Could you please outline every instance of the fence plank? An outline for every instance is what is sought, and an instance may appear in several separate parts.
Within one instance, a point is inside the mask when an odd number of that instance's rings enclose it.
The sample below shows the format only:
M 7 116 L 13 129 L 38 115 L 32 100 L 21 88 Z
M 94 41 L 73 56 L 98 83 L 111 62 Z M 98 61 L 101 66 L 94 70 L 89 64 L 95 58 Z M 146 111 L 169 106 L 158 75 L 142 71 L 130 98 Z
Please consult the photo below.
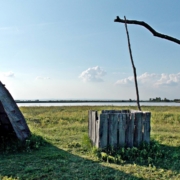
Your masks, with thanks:
M 126 146 L 131 148 L 132 146 L 133 148 L 134 131 L 134 117 L 131 117 L 134 116 L 134 114 L 132 114 L 132 116 L 129 115 L 131 114 L 126 114 L 126 121 L 127 125 L 126 132 Z
M 116 147 L 117 145 L 117 129 L 118 125 L 117 127 L 118 123 L 118 114 L 116 113 L 112 113 L 114 114 L 109 114 L 109 120 L 108 118 L 109 123 L 108 121 L 109 129 L 109 145 L 112 147 Z
M 96 135 L 96 111 L 92 111 L 92 119 L 91 124 L 92 122 L 91 128 L 92 126 L 92 130 L 91 133 L 92 131 L 91 138 L 93 145 L 95 145 Z
M 107 147 L 108 143 L 108 114 L 106 113 L 102 113 L 104 114 L 100 114 L 99 127 L 99 148 L 103 148 Z
M 150 141 L 150 129 L 151 131 L 150 123 L 151 113 L 149 112 L 147 112 L 143 115 L 145 116 L 144 123 L 143 122 L 144 126 L 143 130 L 144 128 L 143 141 L 149 143 Z
M 95 132 L 96 130 L 95 135 L 95 146 L 98 147 L 99 147 L 99 132 L 100 134 L 99 125 L 100 119 L 100 115 L 97 114 L 97 110 L 96 113 L 96 119 L 95 124 L 96 128 Z
M 134 122 L 134 146 L 137 147 L 139 146 L 142 141 L 142 119 L 143 113 L 139 112 L 137 112 L 132 114 L 134 114 L 133 118 L 134 117 L 135 117 Z
M 88 119 L 89 117 L 88 122 L 88 133 L 90 140 L 92 137 L 92 112 L 90 109 L 88 112 Z
M 122 114 L 122 113 L 118 115 L 119 119 L 119 128 L 118 126 L 119 130 L 119 136 L 118 140 L 119 142 L 118 143 L 120 147 L 124 147 L 125 145 L 125 139 L 126 125 L 126 114 Z

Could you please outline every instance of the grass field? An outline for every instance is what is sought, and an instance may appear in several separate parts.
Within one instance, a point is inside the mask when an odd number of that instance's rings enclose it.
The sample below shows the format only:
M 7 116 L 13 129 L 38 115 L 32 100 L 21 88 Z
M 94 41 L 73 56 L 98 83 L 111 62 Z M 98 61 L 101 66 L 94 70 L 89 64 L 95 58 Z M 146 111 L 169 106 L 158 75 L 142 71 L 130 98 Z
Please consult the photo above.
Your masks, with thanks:
M 100 180 L 98 179 L 107 180 L 132 179 L 136 180 L 143 179 L 180 179 L 180 107 L 142 107 L 142 111 L 149 111 L 152 113 L 151 122 L 151 140 L 155 141 L 158 148 L 156 159 L 147 158 L 147 160 L 141 162 L 134 160 L 128 161 L 124 160 L 118 163 L 110 163 L 99 159 L 94 152 L 98 150 L 91 148 L 87 137 L 88 127 L 88 110 L 99 110 L 97 111 L 112 109 L 136 109 L 136 107 L 96 106 L 72 106 L 70 107 L 22 107 L 20 108 L 24 116 L 33 135 L 33 148 L 31 148 L 31 140 L 26 142 L 27 148 L 23 149 L 16 149 L 16 146 L 11 146 L 11 149 L 6 148 L 0 155 L 0 179 L 6 180 L 9 179 L 47 179 L 51 180 L 56 179 L 65 179 Z M 158 156 L 158 152 L 163 152 L 164 156 Z

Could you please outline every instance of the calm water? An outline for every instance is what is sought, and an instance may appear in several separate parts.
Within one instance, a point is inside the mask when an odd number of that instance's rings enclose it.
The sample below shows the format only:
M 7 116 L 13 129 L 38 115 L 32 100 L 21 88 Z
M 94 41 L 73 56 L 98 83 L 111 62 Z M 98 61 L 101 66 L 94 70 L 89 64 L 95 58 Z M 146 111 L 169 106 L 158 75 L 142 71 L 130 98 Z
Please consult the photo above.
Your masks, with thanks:
M 116 103 L 112 102 L 114 103 L 96 103 L 92 102 L 94 103 L 18 103 L 16 104 L 20 107 L 21 106 L 135 106 L 138 105 L 134 102 L 130 102 Z M 149 103 L 147 102 L 143 102 L 139 104 L 142 106 L 180 106 L 180 103 L 168 102 L 170 103 L 166 102 L 158 102 L 160 103 L 153 102 Z

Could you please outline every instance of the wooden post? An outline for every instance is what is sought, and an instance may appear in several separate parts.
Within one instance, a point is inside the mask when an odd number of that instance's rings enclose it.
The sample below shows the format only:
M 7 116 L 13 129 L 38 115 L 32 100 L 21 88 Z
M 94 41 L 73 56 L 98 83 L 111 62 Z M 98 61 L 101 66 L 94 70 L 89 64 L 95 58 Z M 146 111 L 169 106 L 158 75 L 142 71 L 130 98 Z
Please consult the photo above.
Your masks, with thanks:
M 108 114 L 106 113 L 102 113 L 104 114 L 100 114 L 99 134 L 99 148 L 103 148 L 107 147 L 108 143 Z
M 100 117 L 97 113 L 97 110 L 96 113 L 96 117 L 95 124 L 96 128 L 95 133 L 95 143 L 96 147 L 99 147 L 99 138 L 100 140 L 99 135 L 100 132 L 99 127 L 100 121 Z
M 127 125 L 126 132 L 126 146 L 131 148 L 132 146 L 133 148 L 134 133 L 134 117 L 130 117 L 130 114 L 126 114 L 126 121 Z M 131 115 L 134 116 L 134 114 Z
M 91 124 L 92 122 L 91 126 L 92 128 L 92 132 L 91 137 L 93 145 L 95 145 L 96 135 L 96 111 L 92 111 L 92 119 Z
M 150 112 L 146 112 L 145 114 L 144 112 L 144 118 L 145 116 L 143 124 L 144 128 L 143 126 L 144 131 L 143 136 L 143 141 L 147 143 L 151 142 L 150 141 L 150 129 L 151 131 L 150 123 L 151 113 Z
M 88 112 L 88 135 L 91 140 L 92 137 L 92 112 L 90 109 Z
M 142 119 L 143 113 L 139 112 L 135 112 L 137 113 L 134 113 L 134 118 L 135 116 L 134 123 L 134 146 L 138 147 L 142 141 Z
M 109 133 L 108 131 L 109 139 L 109 145 L 112 147 L 116 147 L 117 145 L 117 129 L 118 125 L 117 127 L 118 123 L 118 114 L 116 113 L 113 113 L 109 114 L 109 124 L 108 122 L 109 126 Z
M 126 125 L 126 114 L 122 114 L 122 113 L 118 115 L 119 119 L 119 142 L 118 143 L 120 147 L 124 147 L 125 145 L 125 139 Z

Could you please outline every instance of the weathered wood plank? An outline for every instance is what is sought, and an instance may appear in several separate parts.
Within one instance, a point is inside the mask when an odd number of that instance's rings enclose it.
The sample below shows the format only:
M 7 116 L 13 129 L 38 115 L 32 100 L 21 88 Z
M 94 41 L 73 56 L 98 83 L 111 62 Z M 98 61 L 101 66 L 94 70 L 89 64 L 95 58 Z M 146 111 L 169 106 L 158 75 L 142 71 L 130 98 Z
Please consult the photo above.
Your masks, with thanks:
M 126 114 L 121 114 L 123 113 L 119 114 L 118 113 L 119 123 L 119 127 L 118 125 L 119 131 L 119 135 L 118 142 L 119 140 L 118 144 L 120 147 L 124 147 L 125 145 L 125 139 L 126 125 Z
M 100 132 L 99 127 L 100 121 L 100 117 L 97 113 L 96 111 L 96 120 L 95 124 L 96 128 L 95 139 L 95 146 L 99 148 L 99 142 Z
M 139 146 L 142 141 L 142 119 L 143 113 L 141 112 L 136 112 L 131 114 L 135 114 L 132 116 L 135 117 L 134 122 L 134 146 L 137 147 Z
M 127 125 L 126 132 L 126 146 L 131 148 L 132 146 L 133 148 L 134 133 L 134 120 L 133 113 L 130 117 L 130 114 L 127 113 L 126 116 L 126 121 Z
M 118 114 L 116 113 L 112 113 L 110 114 L 109 115 L 109 120 L 108 118 L 109 123 L 108 121 L 109 129 L 109 134 L 108 132 L 109 138 L 109 145 L 112 147 L 117 147 L 117 134 L 118 128 L 117 130 L 118 126 Z
M 92 130 L 91 128 L 92 135 L 91 133 L 91 138 L 93 145 L 95 145 L 96 135 L 96 111 L 92 111 L 92 117 L 91 126 Z
M 92 112 L 90 109 L 88 112 L 88 135 L 91 140 L 92 137 Z
M 104 148 L 108 146 L 108 114 L 106 113 L 102 113 L 104 114 L 100 114 L 99 131 L 100 129 L 99 133 L 100 137 L 99 135 L 99 148 Z
M 151 128 L 150 123 L 151 113 L 150 112 L 146 112 L 145 114 L 144 112 L 144 117 L 145 117 L 143 125 L 144 125 L 143 130 L 144 130 L 143 137 L 143 141 L 147 143 L 151 142 L 150 141 L 150 134 Z

